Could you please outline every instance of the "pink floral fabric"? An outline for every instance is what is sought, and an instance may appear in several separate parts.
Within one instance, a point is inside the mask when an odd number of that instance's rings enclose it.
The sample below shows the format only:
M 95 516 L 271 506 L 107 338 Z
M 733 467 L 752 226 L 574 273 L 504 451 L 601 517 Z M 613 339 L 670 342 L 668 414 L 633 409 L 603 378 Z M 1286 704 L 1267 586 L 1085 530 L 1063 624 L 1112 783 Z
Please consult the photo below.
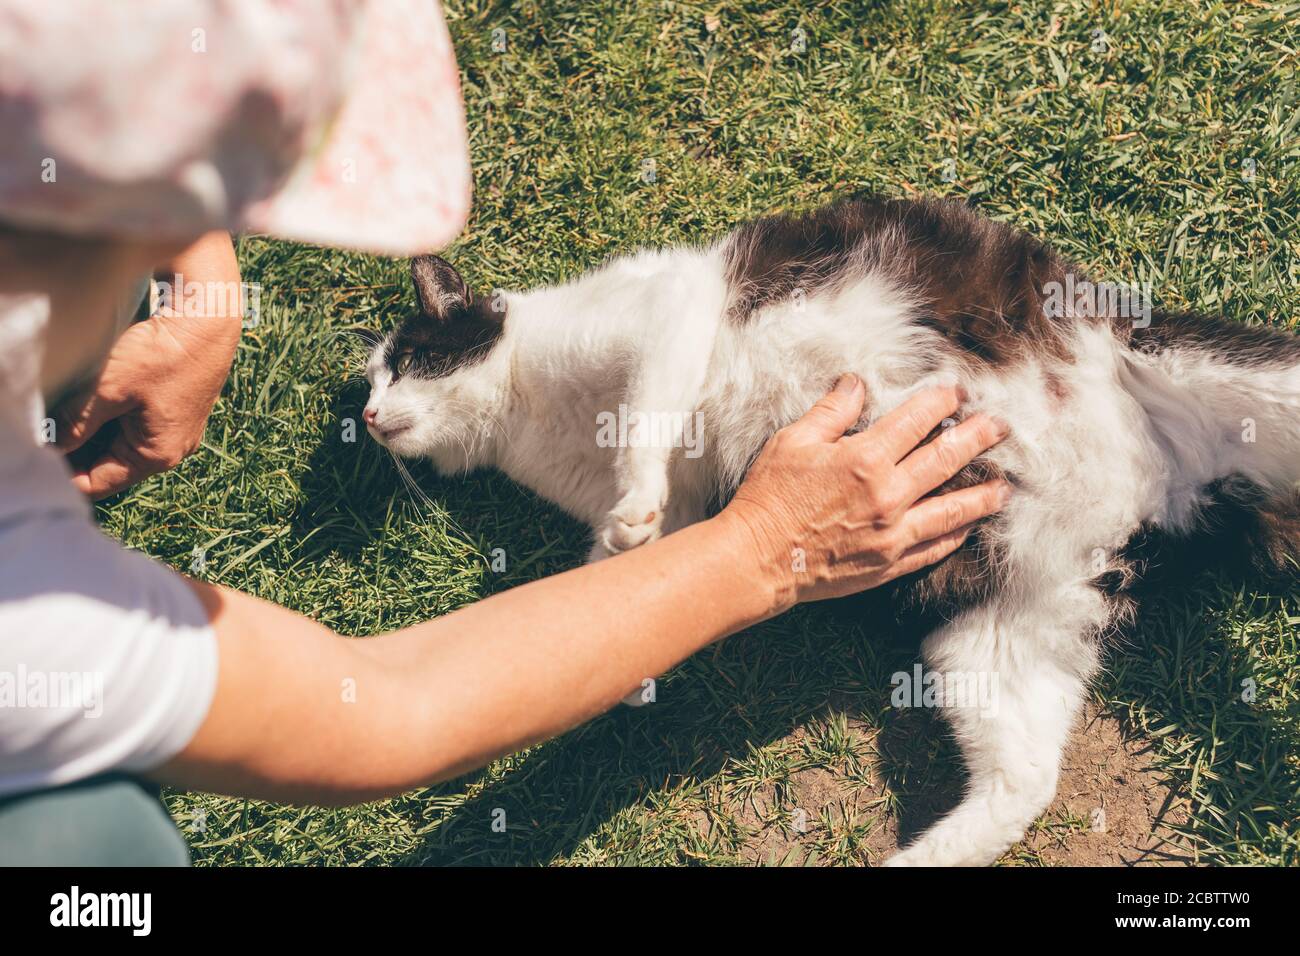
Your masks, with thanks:
M 471 188 L 464 117 L 454 56 L 439 5 L 429 0 L 0 0 L 0 219 L 21 226 L 79 234 L 185 237 L 215 228 L 266 233 L 316 243 L 404 255 L 440 249 L 458 233 L 468 217 Z

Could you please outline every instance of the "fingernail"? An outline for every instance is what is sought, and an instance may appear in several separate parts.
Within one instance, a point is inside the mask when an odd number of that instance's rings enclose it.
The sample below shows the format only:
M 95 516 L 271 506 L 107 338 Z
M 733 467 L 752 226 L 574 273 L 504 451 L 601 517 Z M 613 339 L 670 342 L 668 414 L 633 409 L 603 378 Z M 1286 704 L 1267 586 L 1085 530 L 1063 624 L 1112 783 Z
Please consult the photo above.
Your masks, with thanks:
M 1010 501 L 1013 491 L 1013 486 L 1008 482 L 1003 481 L 998 491 L 999 507 L 1003 507 Z
M 993 422 L 999 439 L 1004 438 L 1010 433 L 1011 429 L 1010 425 L 1004 420 L 995 416 L 991 416 Z
M 964 385 L 959 384 L 955 386 L 956 395 L 960 403 L 965 403 L 969 398 L 969 393 Z
M 849 395 L 855 391 L 860 381 L 858 377 L 852 373 L 846 373 L 839 378 L 834 388 L 834 392 Z

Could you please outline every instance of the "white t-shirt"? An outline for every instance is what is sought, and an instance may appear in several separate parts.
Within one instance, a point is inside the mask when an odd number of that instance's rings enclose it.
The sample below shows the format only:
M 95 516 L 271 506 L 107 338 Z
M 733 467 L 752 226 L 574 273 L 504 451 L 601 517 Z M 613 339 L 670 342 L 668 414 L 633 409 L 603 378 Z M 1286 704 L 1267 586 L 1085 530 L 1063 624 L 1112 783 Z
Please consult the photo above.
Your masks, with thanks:
M 204 609 L 180 575 L 100 533 L 89 504 L 73 487 L 61 452 L 39 440 L 43 406 L 38 385 L 49 306 L 44 296 L 0 296 L 0 796 L 59 785 L 112 770 L 143 771 L 167 762 L 191 740 L 209 710 L 216 684 L 217 646 Z

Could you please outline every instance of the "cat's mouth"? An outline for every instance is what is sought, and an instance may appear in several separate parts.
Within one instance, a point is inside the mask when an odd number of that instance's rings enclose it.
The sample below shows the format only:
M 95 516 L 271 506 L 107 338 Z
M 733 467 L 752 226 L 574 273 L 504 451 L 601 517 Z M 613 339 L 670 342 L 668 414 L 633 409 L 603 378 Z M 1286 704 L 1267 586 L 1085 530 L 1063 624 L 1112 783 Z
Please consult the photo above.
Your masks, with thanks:
M 374 424 L 367 424 L 367 429 L 373 438 L 381 444 L 388 446 L 393 440 L 410 431 L 411 427 L 410 423 L 397 423 L 381 427 Z

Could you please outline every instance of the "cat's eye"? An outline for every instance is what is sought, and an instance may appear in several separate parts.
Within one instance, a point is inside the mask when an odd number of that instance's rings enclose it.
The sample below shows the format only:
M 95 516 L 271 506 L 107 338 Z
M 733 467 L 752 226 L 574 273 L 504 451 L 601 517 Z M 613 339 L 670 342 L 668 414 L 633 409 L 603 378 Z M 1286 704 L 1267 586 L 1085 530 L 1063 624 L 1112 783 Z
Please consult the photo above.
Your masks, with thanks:
M 399 357 L 395 366 L 395 373 L 399 376 L 406 374 L 412 363 L 413 355 L 409 352 L 403 354 Z

